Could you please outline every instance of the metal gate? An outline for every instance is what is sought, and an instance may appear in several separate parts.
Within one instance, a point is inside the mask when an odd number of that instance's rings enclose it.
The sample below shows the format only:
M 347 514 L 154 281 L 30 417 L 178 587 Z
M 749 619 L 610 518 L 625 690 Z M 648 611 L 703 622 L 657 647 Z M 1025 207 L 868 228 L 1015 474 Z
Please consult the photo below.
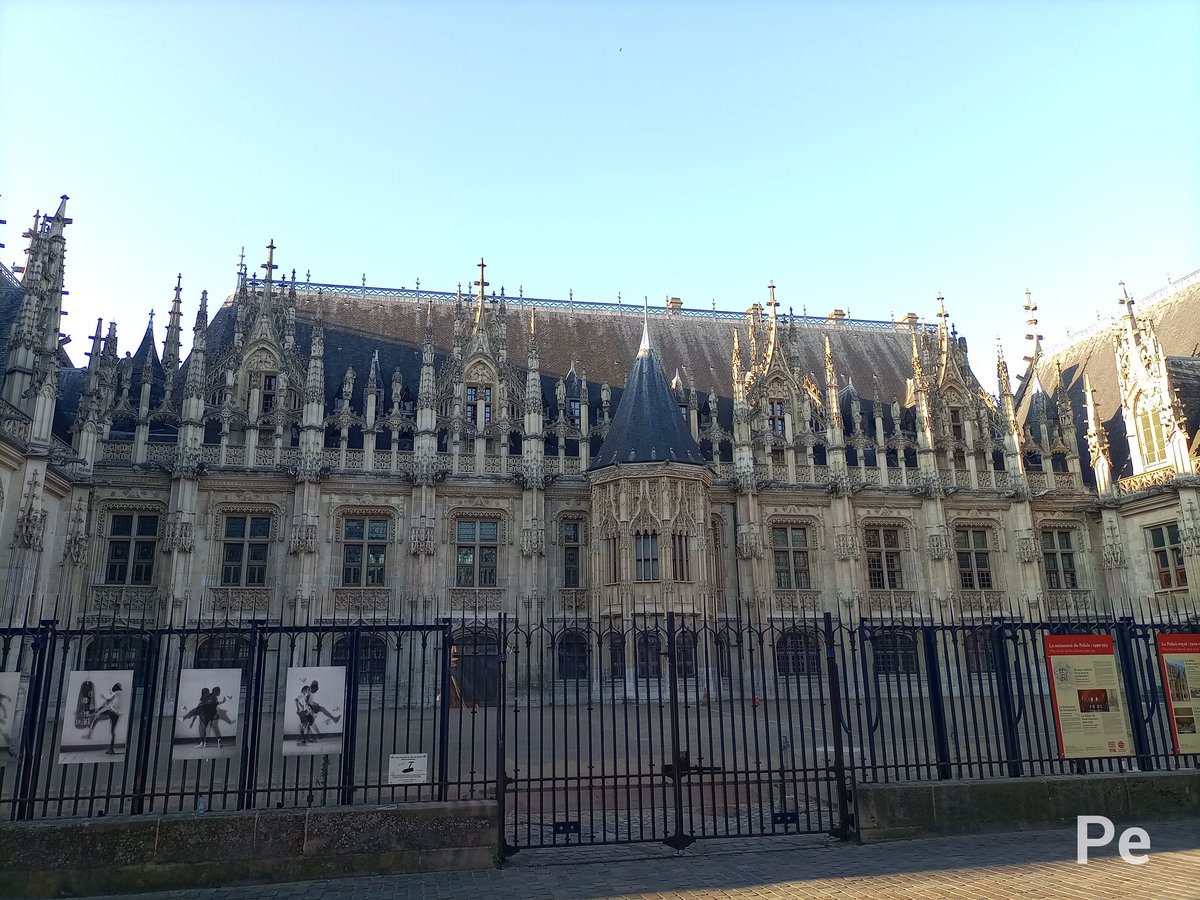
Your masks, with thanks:
M 585 621 L 506 628 L 501 677 L 507 694 L 500 720 L 501 798 L 505 851 L 557 845 L 659 841 L 680 849 L 699 838 L 837 832 L 847 825 L 849 788 L 841 729 L 833 724 L 833 711 L 840 707 L 837 660 L 822 648 L 834 646 L 830 617 L 792 624 L 714 624 L 668 614 L 663 622 L 604 629 Z

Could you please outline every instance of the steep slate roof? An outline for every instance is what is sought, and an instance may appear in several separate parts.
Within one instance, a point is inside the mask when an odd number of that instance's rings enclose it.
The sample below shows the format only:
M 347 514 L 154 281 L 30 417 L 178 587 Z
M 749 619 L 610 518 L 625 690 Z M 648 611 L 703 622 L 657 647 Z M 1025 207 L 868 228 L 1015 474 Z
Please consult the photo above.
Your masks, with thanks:
M 1084 373 L 1088 376 L 1096 397 L 1098 411 L 1109 437 L 1113 478 L 1132 474 L 1119 392 L 1114 338 L 1124 326 L 1119 319 L 1092 334 L 1043 356 L 1036 368 L 1036 375 L 1047 388 L 1056 383 L 1056 365 L 1061 365 L 1063 383 L 1071 403 L 1083 461 L 1089 459 L 1085 436 L 1087 428 L 1083 386 Z M 1164 353 L 1171 357 L 1200 357 L 1200 283 L 1195 283 L 1156 303 L 1134 309 L 1139 321 L 1152 321 Z M 1200 383 L 1185 374 L 1190 364 L 1173 362 L 1169 357 L 1168 366 L 1185 408 L 1197 411 L 1188 415 L 1188 430 L 1195 436 L 1200 420 Z M 1022 421 L 1028 419 L 1030 391 L 1017 414 Z M 1091 468 L 1085 464 L 1083 469 L 1086 481 L 1092 482 Z
M 634 362 L 642 330 L 642 311 L 631 308 L 628 313 L 537 307 L 536 318 L 541 371 L 556 377 L 567 375 L 574 361 L 578 372 L 586 375 L 590 386 L 606 382 L 613 388 L 621 387 Z M 911 329 L 906 325 L 858 325 L 853 320 L 815 324 L 797 322 L 794 327 L 801 370 L 811 373 L 824 372 L 824 337 L 828 334 L 840 378 L 852 377 L 856 384 L 869 385 L 877 373 L 884 398 L 904 397 L 906 379 L 911 377 Z M 724 399 L 732 396 L 731 373 L 732 331 L 738 329 L 744 353 L 749 345 L 745 320 L 699 316 L 677 316 L 651 311 L 650 320 L 660 361 L 665 371 L 681 370 L 685 386 L 692 382 L 702 395 L 712 390 Z M 330 324 L 362 333 L 374 348 L 399 341 L 419 348 L 425 324 L 426 303 L 409 300 L 326 296 L 324 316 L 328 333 Z M 524 367 L 528 346 L 528 306 L 508 302 L 508 355 L 517 366 Z M 453 343 L 455 304 L 439 300 L 433 303 L 434 345 L 447 352 Z M 297 319 L 311 321 L 316 317 L 317 296 L 300 293 L 297 299 Z M 352 362 L 359 373 L 370 360 L 370 353 Z M 785 318 L 781 316 L 779 332 L 787 332 Z M 391 373 L 381 365 L 381 373 Z
M 643 331 L 643 339 L 607 435 L 590 469 L 594 470 L 618 464 L 668 461 L 703 466 L 707 463 L 678 407 L 660 362 L 651 346 L 647 326 Z

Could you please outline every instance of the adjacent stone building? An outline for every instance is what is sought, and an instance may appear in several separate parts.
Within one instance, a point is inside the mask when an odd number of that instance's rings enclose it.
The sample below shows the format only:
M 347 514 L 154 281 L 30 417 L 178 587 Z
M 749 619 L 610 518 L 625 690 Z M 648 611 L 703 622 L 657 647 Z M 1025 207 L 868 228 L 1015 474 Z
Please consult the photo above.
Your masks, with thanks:
M 772 286 L 743 315 L 686 309 L 678 298 L 653 311 L 616 304 L 533 300 L 488 289 L 483 261 L 471 290 L 451 293 L 319 285 L 278 276 L 273 242 L 258 278 L 242 267 L 234 293 L 220 305 L 194 296 L 191 350 L 183 359 L 184 289 L 177 279 L 161 345 L 152 321 L 132 351 L 120 352 L 117 323 L 98 321 L 84 368 L 75 368 L 60 345 L 66 198 L 54 215 L 35 219 L 23 272 L 0 271 L 3 371 L 0 470 L 4 620 L 117 623 L 377 620 L 427 622 L 448 619 L 477 646 L 492 641 L 499 616 L 547 622 L 563 666 L 588 677 L 587 634 L 614 634 L 597 666 L 634 676 L 659 665 L 655 647 L 625 647 L 621 628 L 658 624 L 669 610 L 689 621 L 809 619 L 822 612 L 897 622 L 1013 616 L 1041 620 L 1176 602 L 1200 585 L 1196 415 L 1200 410 L 1200 299 L 1194 282 L 1140 317 L 1125 297 L 1121 321 L 1082 344 L 1044 355 L 1030 301 L 1031 352 L 1015 394 L 1004 357 L 982 385 L 939 297 L 935 325 L 909 315 L 897 322 L 783 314 Z M 779 666 L 815 666 L 816 638 L 799 628 Z M 216 639 L 194 651 L 211 664 L 243 652 Z M 93 653 L 97 665 L 133 651 L 110 639 Z M 382 646 L 363 649 L 363 672 L 385 664 Z M 917 649 L 896 644 L 894 666 L 911 666 Z M 714 647 L 717 668 L 728 665 L 728 647 Z

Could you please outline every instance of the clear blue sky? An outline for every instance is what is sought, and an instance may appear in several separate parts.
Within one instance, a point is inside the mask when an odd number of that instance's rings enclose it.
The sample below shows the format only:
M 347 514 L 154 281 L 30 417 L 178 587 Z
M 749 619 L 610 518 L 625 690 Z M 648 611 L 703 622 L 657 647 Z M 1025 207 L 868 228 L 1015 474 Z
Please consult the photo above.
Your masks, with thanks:
M 994 340 L 1002 336 L 1010 361 L 1021 356 L 1024 290 L 1033 289 L 1048 340 L 1115 310 L 1119 279 L 1140 296 L 1200 267 L 1200 4 L 1193 2 L 747 2 L 136 3 L 6 0 L 0 4 L 0 80 L 8 103 L 0 137 L 0 259 L 20 261 L 31 214 L 70 194 L 67 321 L 78 363 L 96 317 L 117 318 L 124 350 L 139 340 L 150 308 L 166 313 L 177 272 L 183 272 L 188 332 L 202 287 L 218 300 L 232 291 L 240 247 L 255 271 L 273 237 L 281 266 L 326 281 L 447 289 L 475 277 L 478 257 L 487 257 L 491 284 L 530 295 L 609 300 L 681 296 L 687 306 L 745 309 L 775 280 L 781 305 L 817 314 L 848 307 L 854 318 L 933 317 L 940 289 L 985 385 L 994 390 Z

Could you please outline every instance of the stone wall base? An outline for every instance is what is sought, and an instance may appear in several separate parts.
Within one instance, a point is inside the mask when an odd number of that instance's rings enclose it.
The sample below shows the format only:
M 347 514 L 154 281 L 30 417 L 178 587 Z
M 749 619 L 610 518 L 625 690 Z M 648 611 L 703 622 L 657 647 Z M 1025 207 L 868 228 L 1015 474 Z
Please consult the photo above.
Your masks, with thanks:
M 1148 822 L 1200 816 L 1200 770 L 1183 770 L 1174 772 L 1130 773 L 885 784 L 860 784 L 855 787 L 859 839 L 868 842 L 923 836 L 1033 830 L 1075 826 L 1078 815 L 1105 815 L 1119 825 L 1143 825 Z
M 449 803 L 417 803 L 389 806 L 181 814 L 7 823 L 0 825 L 0 897 L 43 898 L 303 880 L 357 875 L 489 868 L 495 866 L 498 811 L 495 802 L 469 801 Z

